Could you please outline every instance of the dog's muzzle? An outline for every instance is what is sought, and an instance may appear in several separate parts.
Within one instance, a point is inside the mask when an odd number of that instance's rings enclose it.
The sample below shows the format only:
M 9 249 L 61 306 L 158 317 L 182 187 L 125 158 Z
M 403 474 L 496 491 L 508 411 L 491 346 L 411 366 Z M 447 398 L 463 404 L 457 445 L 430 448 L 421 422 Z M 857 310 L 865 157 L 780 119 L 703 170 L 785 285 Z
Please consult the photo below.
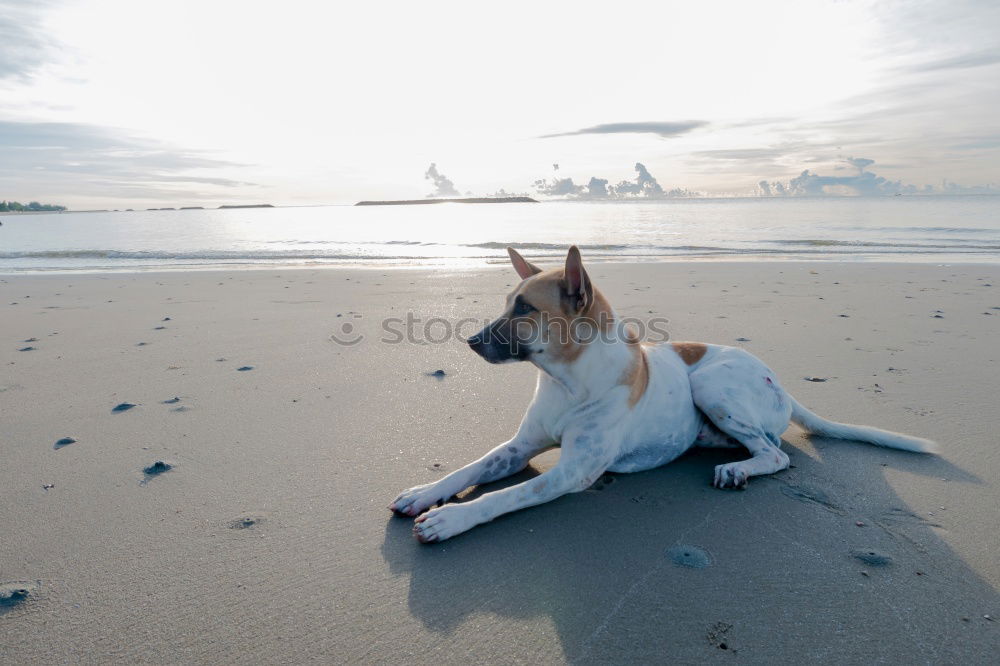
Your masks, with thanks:
M 520 344 L 516 337 L 511 334 L 508 320 L 498 320 L 467 340 L 471 349 L 489 362 L 495 364 L 516 361 L 527 360 L 529 356 L 528 348 Z

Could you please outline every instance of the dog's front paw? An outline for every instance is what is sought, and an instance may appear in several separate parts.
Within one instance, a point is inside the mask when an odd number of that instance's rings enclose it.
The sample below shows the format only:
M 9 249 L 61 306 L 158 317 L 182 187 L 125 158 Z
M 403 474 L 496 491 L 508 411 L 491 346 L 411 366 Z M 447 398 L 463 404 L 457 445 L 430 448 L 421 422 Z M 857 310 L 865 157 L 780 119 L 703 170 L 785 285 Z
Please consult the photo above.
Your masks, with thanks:
M 448 498 L 441 497 L 441 492 L 435 488 L 436 484 L 432 483 L 409 489 L 403 492 L 387 507 L 397 513 L 408 516 L 416 516 L 438 503 Z
M 715 467 L 715 472 L 713 485 L 717 488 L 726 488 L 745 489 L 747 485 L 748 476 L 742 465 L 738 463 L 732 463 L 722 464 Z
M 476 524 L 471 518 L 468 509 L 462 505 L 447 505 L 427 512 L 416 519 L 413 529 L 414 536 L 423 543 L 432 543 L 445 540 L 468 530 Z

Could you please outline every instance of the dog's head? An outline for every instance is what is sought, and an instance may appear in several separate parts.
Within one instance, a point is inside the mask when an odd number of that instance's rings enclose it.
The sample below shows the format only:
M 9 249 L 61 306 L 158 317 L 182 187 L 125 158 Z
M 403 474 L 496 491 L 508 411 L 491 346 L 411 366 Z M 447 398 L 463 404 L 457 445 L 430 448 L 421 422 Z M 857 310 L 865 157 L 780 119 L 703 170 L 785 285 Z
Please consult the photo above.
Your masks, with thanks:
M 570 362 L 577 358 L 587 343 L 611 325 L 612 315 L 607 303 L 593 285 L 583 265 L 578 247 L 572 246 L 568 251 L 564 268 L 544 271 L 528 262 L 514 248 L 507 248 L 512 264 L 522 281 L 507 297 L 505 310 L 498 318 L 467 340 L 470 347 L 490 363 L 532 360 L 540 363 L 553 362 Z

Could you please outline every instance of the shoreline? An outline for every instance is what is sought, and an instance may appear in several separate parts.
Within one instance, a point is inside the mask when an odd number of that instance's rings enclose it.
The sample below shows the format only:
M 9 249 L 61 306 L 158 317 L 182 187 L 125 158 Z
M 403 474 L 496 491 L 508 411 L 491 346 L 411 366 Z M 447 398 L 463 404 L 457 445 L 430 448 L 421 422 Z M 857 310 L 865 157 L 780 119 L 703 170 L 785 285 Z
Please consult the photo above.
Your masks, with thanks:
M 6 269 L 0 264 L 0 277 L 59 275 L 127 275 L 223 272 L 240 272 L 294 270 L 359 270 L 366 271 L 381 270 L 402 271 L 475 271 L 510 265 L 506 258 L 476 259 L 452 263 L 360 263 L 346 262 L 342 263 L 232 264 L 159 265 L 147 267 L 136 266 L 67 268 L 63 267 Z M 1000 261 L 944 260 L 931 260 L 923 258 L 889 260 L 884 257 L 848 260 L 838 256 L 827 259 L 807 258 L 780 258 L 767 255 L 727 255 L 723 256 L 689 257 L 683 256 L 642 260 L 632 257 L 593 258 L 586 263 L 601 266 L 638 266 L 686 264 L 779 265 L 814 264 L 821 266 L 940 266 L 999 267 Z M 528 260 L 554 265 L 558 262 L 556 257 L 524 255 Z

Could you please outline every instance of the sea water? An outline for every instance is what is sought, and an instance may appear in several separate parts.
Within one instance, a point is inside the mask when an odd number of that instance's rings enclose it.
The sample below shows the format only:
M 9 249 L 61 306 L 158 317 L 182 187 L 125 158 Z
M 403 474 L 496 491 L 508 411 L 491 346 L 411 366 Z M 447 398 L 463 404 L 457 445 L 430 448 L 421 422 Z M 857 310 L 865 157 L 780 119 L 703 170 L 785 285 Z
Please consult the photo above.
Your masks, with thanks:
M 505 260 L 508 244 L 538 259 L 563 256 L 568 245 L 576 243 L 589 261 L 655 261 L 685 259 L 900 261 L 946 263 L 995 263 L 1000 261 L 1000 196 L 903 196 L 871 198 L 744 198 L 611 202 L 574 201 L 508 204 L 449 204 L 357 207 L 349 205 L 268 208 L 59 213 L 24 215 L 0 214 L 0 272 L 149 270 L 232 267 L 346 265 L 474 267 Z

